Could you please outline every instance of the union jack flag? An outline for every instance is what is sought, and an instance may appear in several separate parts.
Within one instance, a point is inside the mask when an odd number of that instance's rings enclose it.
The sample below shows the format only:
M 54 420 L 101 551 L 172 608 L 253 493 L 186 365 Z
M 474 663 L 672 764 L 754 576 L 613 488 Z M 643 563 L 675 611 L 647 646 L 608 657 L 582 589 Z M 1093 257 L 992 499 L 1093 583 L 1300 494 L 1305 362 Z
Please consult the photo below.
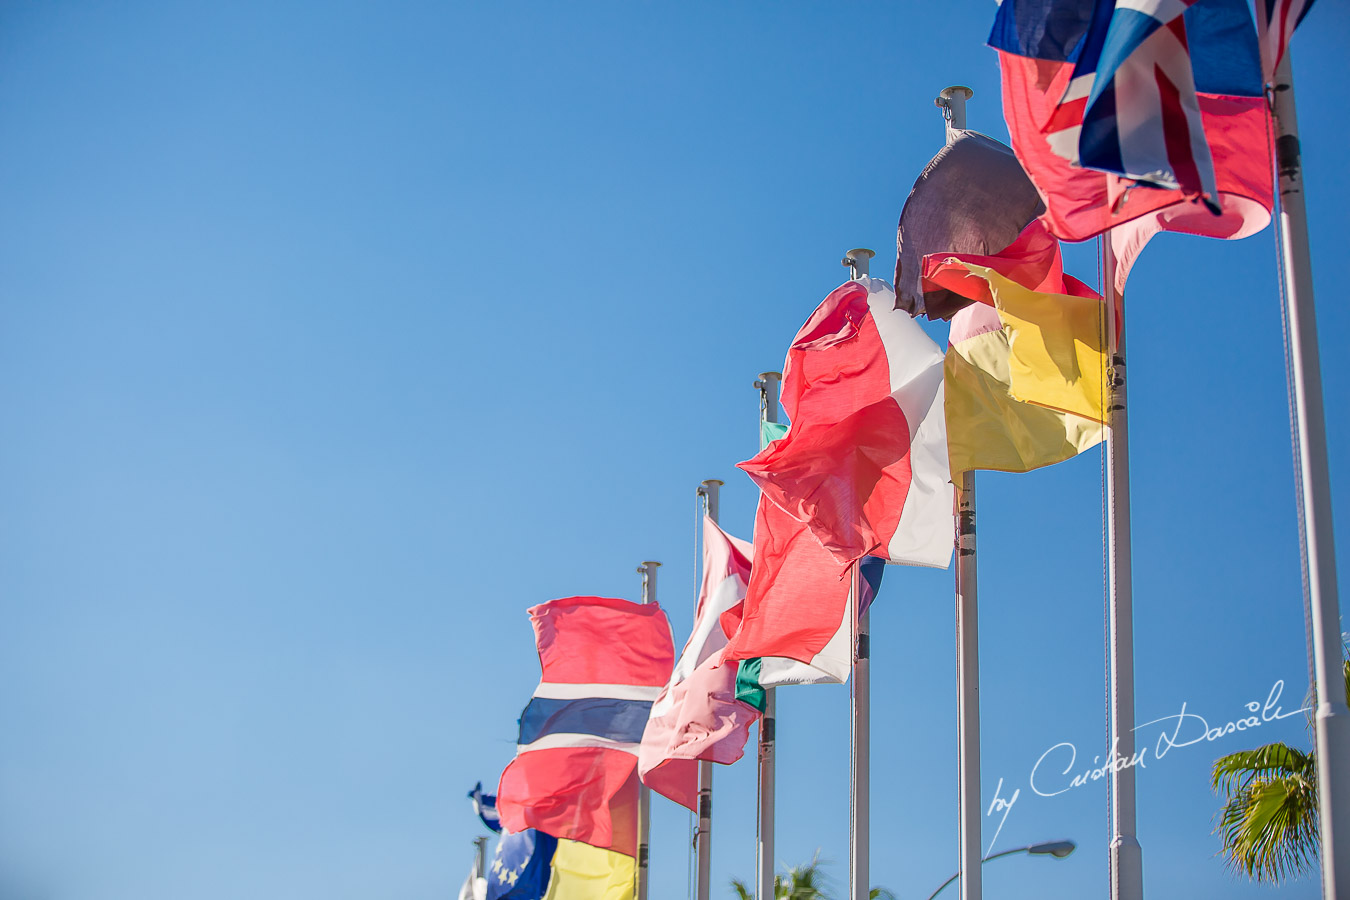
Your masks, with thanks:
M 1273 74 L 1274 70 L 1279 66 L 1295 28 L 1300 24 L 1313 4 L 1313 0 L 1257 0 L 1264 7 L 1265 17 L 1265 31 L 1261 36 L 1262 54 L 1269 67 L 1267 75 Z
M 1076 165 L 1112 173 L 1143 184 L 1178 190 L 1198 199 L 1217 212 L 1214 166 L 1202 126 L 1183 13 L 1198 0 L 1095 0 L 1090 25 L 1065 94 L 1044 129 L 1053 152 Z

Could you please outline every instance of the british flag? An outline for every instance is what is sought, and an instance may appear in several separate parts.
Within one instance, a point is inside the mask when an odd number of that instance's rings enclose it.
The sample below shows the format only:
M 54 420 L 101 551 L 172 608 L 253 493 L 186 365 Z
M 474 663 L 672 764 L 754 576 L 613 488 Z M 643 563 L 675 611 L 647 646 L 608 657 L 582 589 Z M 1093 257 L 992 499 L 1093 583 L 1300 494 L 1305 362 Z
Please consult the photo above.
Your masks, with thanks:
M 1111 173 L 1144 184 L 1173 189 L 1198 198 L 1217 212 L 1214 168 L 1201 120 L 1183 14 L 1196 0 L 1097 0 L 1093 7 L 1092 19 L 1067 89 L 1044 131 L 1054 152 L 1074 164 Z
M 1258 4 L 1264 7 L 1265 19 L 1265 30 L 1261 37 L 1263 58 L 1268 66 L 1267 75 L 1272 74 L 1281 62 L 1293 32 L 1302 21 L 1313 4 L 1313 0 L 1258 0 Z

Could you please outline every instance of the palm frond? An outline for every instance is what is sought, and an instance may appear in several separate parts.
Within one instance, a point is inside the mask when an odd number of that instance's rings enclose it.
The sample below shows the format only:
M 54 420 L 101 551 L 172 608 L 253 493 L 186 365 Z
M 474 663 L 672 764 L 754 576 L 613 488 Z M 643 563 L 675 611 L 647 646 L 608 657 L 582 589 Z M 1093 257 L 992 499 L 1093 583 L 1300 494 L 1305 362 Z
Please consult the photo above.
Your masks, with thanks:
M 1312 776 L 1315 771 L 1314 755 L 1295 749 L 1279 741 L 1251 750 L 1243 750 L 1221 757 L 1214 762 L 1212 769 L 1212 787 L 1215 791 L 1229 794 L 1247 786 L 1254 781 L 1270 775 L 1293 774 Z
M 745 882 L 734 878 L 731 881 L 731 887 L 739 900 L 752 900 L 753 893 Z
M 1316 863 L 1319 845 L 1318 836 L 1315 760 L 1313 755 L 1278 743 L 1225 756 L 1214 763 L 1213 785 L 1228 795 L 1216 831 L 1222 834 L 1223 851 L 1229 865 L 1258 881 L 1275 883 L 1310 872 Z

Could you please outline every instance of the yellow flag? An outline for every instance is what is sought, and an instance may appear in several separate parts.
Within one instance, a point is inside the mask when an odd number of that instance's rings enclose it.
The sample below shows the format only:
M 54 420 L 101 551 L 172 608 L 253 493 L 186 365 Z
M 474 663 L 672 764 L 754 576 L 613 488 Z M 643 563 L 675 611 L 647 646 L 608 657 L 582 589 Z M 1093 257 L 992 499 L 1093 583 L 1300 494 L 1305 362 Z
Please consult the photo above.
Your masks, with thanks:
M 550 881 L 544 900 L 631 900 L 635 895 L 636 875 L 634 858 L 617 852 L 566 839 L 559 839 L 553 859 Z
M 1011 388 L 1009 336 L 996 310 L 979 303 L 958 312 L 952 321 L 952 339 L 944 364 L 945 402 L 949 462 L 954 482 L 966 470 L 981 469 L 1020 473 L 1061 462 L 1101 441 L 1104 427 L 1098 422 L 1013 399 Z
M 967 264 L 966 268 L 987 281 L 1010 344 L 1009 371 L 1012 398 L 1103 423 L 1109 393 L 1103 304 L 1092 298 L 1034 292 L 985 267 Z

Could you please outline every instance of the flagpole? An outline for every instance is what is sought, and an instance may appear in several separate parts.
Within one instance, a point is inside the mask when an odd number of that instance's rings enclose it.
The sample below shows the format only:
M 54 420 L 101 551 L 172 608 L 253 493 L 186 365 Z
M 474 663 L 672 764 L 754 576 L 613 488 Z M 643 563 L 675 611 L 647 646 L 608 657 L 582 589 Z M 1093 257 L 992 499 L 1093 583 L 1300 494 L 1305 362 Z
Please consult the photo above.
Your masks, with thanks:
M 476 877 L 482 878 L 486 878 L 486 846 L 488 838 L 484 836 L 473 839 L 476 847 L 475 860 L 475 871 Z
M 650 789 L 639 780 L 639 806 L 638 839 L 636 867 L 636 900 L 647 900 L 648 892 L 648 873 L 650 822 Z M 644 561 L 637 570 L 642 576 L 642 586 L 641 601 L 644 605 L 656 602 L 657 594 L 657 568 L 662 564 L 655 561 Z
M 711 870 L 711 824 L 713 764 L 710 760 L 700 760 L 698 766 L 698 829 L 696 833 L 696 857 L 697 865 L 696 900 L 710 900 Z M 719 489 L 725 483 L 715 478 L 702 481 L 698 494 L 704 499 L 706 514 L 715 524 L 719 521 Z
M 764 689 L 764 710 L 760 720 L 758 752 L 757 883 L 756 900 L 774 900 L 775 735 L 776 715 L 776 689 L 769 687 Z M 761 400 L 759 444 L 762 450 L 764 443 L 764 423 L 778 423 L 779 394 L 782 375 L 777 372 L 763 372 L 753 384 L 760 392 Z
M 851 567 L 848 616 L 854 627 L 851 680 L 851 766 L 850 879 L 852 900 L 868 900 L 870 885 L 870 609 L 859 616 L 860 588 L 860 561 L 855 561 Z M 841 263 L 850 267 L 852 277 L 856 279 L 869 275 L 869 260 L 875 255 L 870 249 L 856 248 L 847 253 Z
M 977 595 L 976 515 L 975 472 L 965 470 L 956 486 L 955 585 L 958 680 L 958 697 L 960 888 L 963 900 L 980 900 L 982 893 L 982 865 L 981 764 Z M 974 94 L 970 88 L 957 85 L 943 89 L 934 103 L 945 112 L 947 144 L 955 140 L 957 131 L 967 129 L 966 103 Z
M 1274 124 L 1279 194 L 1279 237 L 1284 280 L 1287 349 L 1291 373 L 1298 446 L 1299 510 L 1304 537 L 1303 547 L 1316 694 L 1315 731 L 1323 897 L 1334 898 L 1350 895 L 1350 708 L 1346 705 L 1341 667 L 1340 620 L 1325 425 L 1306 209 L 1306 186 L 1303 178 L 1290 52 L 1287 48 L 1268 88 Z M 1268 28 L 1266 4 L 1256 3 L 1260 33 L 1264 35 Z M 1265 72 L 1271 66 L 1263 59 Z
M 853 647 L 851 682 L 851 744 L 852 756 L 850 844 L 850 879 L 852 900 L 868 900 L 870 881 L 870 637 L 870 609 L 859 618 L 857 614 L 860 600 L 860 561 L 855 561 L 850 568 L 850 580 L 848 612 L 851 622 L 856 622 L 856 637 Z
M 1107 495 L 1108 510 L 1110 734 L 1109 760 L 1112 833 L 1109 855 L 1112 900 L 1141 900 L 1143 893 L 1142 852 L 1136 833 L 1136 805 L 1135 766 L 1128 764 L 1135 755 L 1134 666 L 1132 604 L 1130 510 L 1125 343 L 1123 296 L 1115 290 L 1116 262 L 1109 229 L 1101 236 L 1102 292 L 1106 308 L 1107 339 L 1110 350 L 1110 409 L 1106 440 L 1108 464 Z

